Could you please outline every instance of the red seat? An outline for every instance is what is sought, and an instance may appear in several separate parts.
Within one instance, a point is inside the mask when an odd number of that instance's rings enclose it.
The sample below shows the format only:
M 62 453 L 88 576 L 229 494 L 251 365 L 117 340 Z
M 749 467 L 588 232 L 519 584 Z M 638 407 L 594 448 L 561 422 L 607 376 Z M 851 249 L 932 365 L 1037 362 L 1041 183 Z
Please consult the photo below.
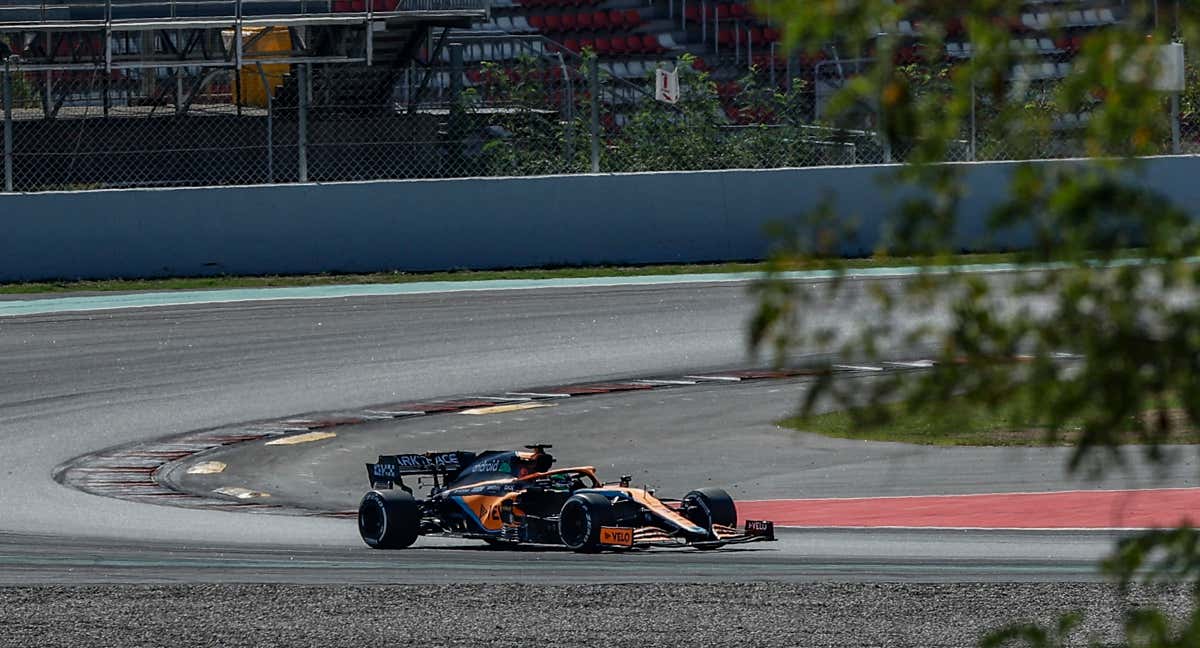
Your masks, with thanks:
M 546 29 L 545 22 L 542 15 L 531 15 L 526 19 L 530 25 L 537 30 L 542 31 Z
M 688 22 L 700 22 L 701 20 L 700 9 L 693 4 L 687 6 L 685 10 L 685 16 Z
M 594 39 L 595 51 L 599 54 L 608 54 L 611 50 L 611 42 L 609 38 L 601 36 L 599 36 Z
M 692 66 L 695 70 L 704 71 L 709 69 L 706 63 L 703 58 L 697 56 L 693 59 Z
M 763 28 L 763 35 L 764 39 L 768 42 L 776 42 L 780 39 L 780 34 L 778 30 L 770 27 Z
M 750 43 L 753 44 L 758 44 L 765 43 L 766 40 L 762 29 L 758 27 L 753 27 L 749 29 Z
M 598 11 L 593 14 L 592 21 L 594 27 L 598 29 L 607 29 L 610 25 L 607 12 L 603 11 Z
M 580 29 L 592 29 L 593 25 L 592 14 L 589 12 L 580 12 L 576 18 L 576 23 Z
M 556 14 L 547 14 L 544 17 L 545 30 L 553 32 L 562 31 L 562 24 L 560 16 Z
M 629 50 L 625 36 L 615 35 L 611 37 L 610 42 L 612 52 L 616 54 L 624 54 Z
M 624 15 L 622 11 L 617 9 L 614 9 L 609 12 L 608 16 L 610 25 L 614 28 L 620 28 L 624 22 Z
M 741 4 L 733 4 L 729 6 L 729 12 L 731 16 L 737 19 L 744 18 L 748 13 L 745 5 Z
M 723 4 L 721 5 L 716 5 L 714 8 L 714 14 L 716 19 L 723 20 L 728 20 L 731 16 L 729 6 Z
M 594 38 L 589 37 L 579 39 L 579 45 L 581 49 L 590 49 L 594 51 L 596 50 L 596 44 Z
M 734 41 L 734 36 L 732 31 L 728 29 L 722 29 L 718 31 L 717 42 L 721 45 L 732 45 Z
M 581 49 L 580 43 L 574 39 L 564 39 L 563 46 L 568 50 L 575 53 L 579 53 Z
M 563 14 L 560 18 L 561 25 L 564 30 L 571 31 L 576 30 L 578 27 L 575 14 Z
M 624 23 L 627 27 L 632 28 L 636 27 L 642 24 L 642 18 L 640 13 L 635 9 L 627 9 L 624 13 Z
M 346 12 L 350 11 L 350 0 L 334 0 L 332 8 L 334 12 Z
M 350 10 L 353 12 L 363 12 L 366 8 L 366 4 L 365 0 L 351 0 L 350 5 Z
M 663 51 L 663 48 L 658 39 L 657 35 L 646 34 L 641 37 L 642 43 L 642 51 L 646 53 L 659 53 Z

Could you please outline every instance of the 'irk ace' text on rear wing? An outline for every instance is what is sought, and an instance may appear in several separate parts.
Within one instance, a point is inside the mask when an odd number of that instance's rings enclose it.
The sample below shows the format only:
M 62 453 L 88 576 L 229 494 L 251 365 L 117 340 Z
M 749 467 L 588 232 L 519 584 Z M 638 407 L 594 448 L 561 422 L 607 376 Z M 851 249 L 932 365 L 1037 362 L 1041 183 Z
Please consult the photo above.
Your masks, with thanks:
M 403 485 L 403 475 L 428 475 L 443 483 L 452 480 L 477 457 L 475 453 L 463 451 L 447 451 L 416 454 L 380 455 L 375 463 L 366 463 L 369 482 L 373 488 L 391 488 L 397 482 L 403 490 L 410 490 Z

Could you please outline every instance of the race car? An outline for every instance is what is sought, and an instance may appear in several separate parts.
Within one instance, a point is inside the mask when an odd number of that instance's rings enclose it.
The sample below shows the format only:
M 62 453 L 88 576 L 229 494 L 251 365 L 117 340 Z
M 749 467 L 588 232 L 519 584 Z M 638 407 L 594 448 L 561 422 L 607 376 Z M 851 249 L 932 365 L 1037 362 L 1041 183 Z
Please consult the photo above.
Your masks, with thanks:
M 631 487 L 629 475 L 614 483 L 602 483 L 591 466 L 554 469 L 549 444 L 534 444 L 521 451 L 453 451 L 379 456 L 377 462 L 366 464 L 372 489 L 363 496 L 358 511 L 358 526 L 363 542 L 375 549 L 399 549 L 411 546 L 421 534 L 480 539 L 498 547 L 522 544 L 561 545 L 579 552 L 657 547 L 688 547 L 714 549 L 728 544 L 774 540 L 773 522 L 749 519 L 739 532 L 736 505 L 727 492 L 717 488 L 697 488 L 680 499 L 657 498 L 652 489 Z M 414 476 L 429 483 L 428 497 L 416 497 L 403 478 Z

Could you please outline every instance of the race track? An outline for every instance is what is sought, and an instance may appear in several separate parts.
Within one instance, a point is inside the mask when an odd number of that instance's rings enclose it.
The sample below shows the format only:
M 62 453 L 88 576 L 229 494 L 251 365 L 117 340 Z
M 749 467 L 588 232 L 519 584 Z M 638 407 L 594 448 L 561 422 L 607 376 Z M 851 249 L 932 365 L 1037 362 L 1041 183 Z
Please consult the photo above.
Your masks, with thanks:
M 373 553 L 362 545 L 350 520 L 188 509 L 93 496 L 54 482 L 54 469 L 82 454 L 135 441 L 250 421 L 408 400 L 491 393 L 541 385 L 706 372 L 765 364 L 747 354 L 744 331 L 752 303 L 744 283 L 723 282 L 242 302 L 0 317 L 0 526 L 0 583 L 300 583 L 493 582 L 498 578 L 533 583 L 833 581 L 987 582 L 1096 580 L 1094 564 L 1118 534 L 1111 531 L 989 531 L 808 529 L 782 531 L 780 542 L 714 552 L 647 552 L 630 555 L 579 556 L 559 551 L 493 551 L 469 543 L 423 539 L 417 551 Z M 465 417 L 396 422 L 382 434 L 348 434 L 332 445 L 310 444 L 253 460 L 246 484 L 333 509 L 351 506 L 362 483 L 361 454 L 402 450 L 551 441 L 562 463 L 595 463 L 606 473 L 630 472 L 670 489 L 724 483 L 741 499 L 1060 490 L 1066 488 L 1196 486 L 1189 462 L 1159 480 L 1139 471 L 1108 484 L 1083 484 L 1063 476 L 1059 451 L 947 450 L 830 441 L 776 430 L 772 424 L 795 403 L 800 383 L 782 381 L 735 387 L 697 386 L 647 394 L 615 394 L 472 422 Z M 823 317 L 852 324 L 872 316 L 868 304 L 853 293 Z M 306 494 L 288 467 L 300 465 L 316 487 Z M 920 357 L 920 349 L 895 348 L 896 357 Z

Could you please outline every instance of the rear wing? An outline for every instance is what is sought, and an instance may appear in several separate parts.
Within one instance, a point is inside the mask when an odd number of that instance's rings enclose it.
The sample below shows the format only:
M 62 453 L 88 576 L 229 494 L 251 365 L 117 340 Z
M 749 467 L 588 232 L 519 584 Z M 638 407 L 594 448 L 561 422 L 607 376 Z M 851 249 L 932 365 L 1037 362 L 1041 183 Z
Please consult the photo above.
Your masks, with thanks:
M 380 455 L 375 463 L 366 463 L 369 482 L 373 488 L 392 488 L 396 482 L 406 489 L 403 485 L 403 475 L 428 475 L 443 483 L 452 480 L 476 458 L 476 453 L 463 451 L 447 451 L 416 454 Z

